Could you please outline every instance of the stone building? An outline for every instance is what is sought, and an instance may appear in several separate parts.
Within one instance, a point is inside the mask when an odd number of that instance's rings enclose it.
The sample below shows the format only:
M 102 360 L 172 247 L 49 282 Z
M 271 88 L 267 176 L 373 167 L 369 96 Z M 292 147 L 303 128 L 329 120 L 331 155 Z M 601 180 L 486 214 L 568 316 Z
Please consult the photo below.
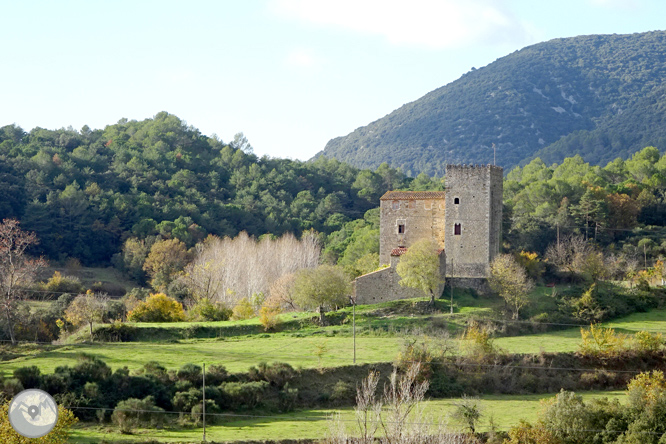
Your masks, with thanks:
M 380 263 L 390 267 L 358 277 L 353 285 L 357 304 L 363 304 L 421 296 L 420 292 L 399 285 L 400 278 L 395 269 L 400 256 L 415 242 L 424 238 L 433 238 L 440 247 L 440 272 L 443 280 L 448 279 L 451 285 L 479 288 L 483 287 L 489 274 L 489 263 L 499 253 L 502 213 L 503 171 L 501 167 L 490 165 L 448 165 L 446 171 L 445 191 L 421 192 L 389 191 L 380 198 Z

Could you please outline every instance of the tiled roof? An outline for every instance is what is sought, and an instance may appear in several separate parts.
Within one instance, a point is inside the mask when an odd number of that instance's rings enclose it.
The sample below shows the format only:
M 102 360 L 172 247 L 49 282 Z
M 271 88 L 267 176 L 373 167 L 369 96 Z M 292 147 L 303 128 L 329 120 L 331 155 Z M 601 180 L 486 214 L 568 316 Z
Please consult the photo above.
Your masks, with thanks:
M 435 199 L 445 199 L 445 191 L 387 191 L 379 200 L 412 200 Z

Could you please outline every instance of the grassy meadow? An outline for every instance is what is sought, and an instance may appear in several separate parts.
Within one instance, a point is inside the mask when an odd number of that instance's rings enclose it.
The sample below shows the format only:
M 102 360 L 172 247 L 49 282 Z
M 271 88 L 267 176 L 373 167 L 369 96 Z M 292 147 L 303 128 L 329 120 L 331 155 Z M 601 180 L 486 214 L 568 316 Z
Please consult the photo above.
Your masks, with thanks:
M 351 428 L 354 424 L 354 414 L 351 408 L 343 409 L 322 409 L 302 410 L 284 414 L 273 415 L 223 416 L 223 423 L 207 426 L 206 435 L 208 440 L 221 442 L 239 440 L 272 440 L 287 439 L 324 438 L 329 431 L 330 423 L 329 417 L 339 412 L 341 419 L 346 426 Z M 497 430 L 506 430 L 519 423 L 521 419 L 532 421 L 536 419 L 541 407 L 541 401 L 555 395 L 488 395 L 479 398 L 478 402 L 483 415 L 479 424 L 479 431 L 489 431 L 491 418 Z M 114 427 L 83 424 L 77 427 L 73 436 L 73 442 L 80 444 L 96 443 L 103 439 L 121 442 L 143 441 L 153 439 L 163 442 L 201 441 L 202 428 L 139 429 L 133 436 L 122 435 Z M 434 423 L 444 422 L 453 428 L 459 428 L 459 424 L 449 419 L 449 415 L 455 408 L 455 403 L 460 399 L 439 399 L 426 401 L 424 406 L 425 420 Z M 597 391 L 581 393 L 585 400 L 604 397 L 623 399 L 624 391 Z

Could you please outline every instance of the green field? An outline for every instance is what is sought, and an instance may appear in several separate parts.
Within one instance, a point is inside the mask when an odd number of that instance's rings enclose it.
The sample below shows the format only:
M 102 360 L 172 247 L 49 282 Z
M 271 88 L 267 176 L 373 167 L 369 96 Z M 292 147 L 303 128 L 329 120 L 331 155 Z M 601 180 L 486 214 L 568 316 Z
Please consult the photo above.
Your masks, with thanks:
M 353 423 L 353 410 L 348 409 L 304 410 L 285 414 L 231 419 L 225 418 L 224 424 L 207 426 L 207 440 L 220 441 L 247 440 L 324 438 L 329 429 L 329 417 L 334 413 L 340 413 L 344 423 L 351 427 Z M 491 417 L 498 430 L 506 430 L 523 419 L 534 422 L 540 409 L 540 401 L 554 395 L 488 395 L 480 398 L 479 403 L 483 414 L 478 431 L 488 431 Z M 139 430 L 133 436 L 121 435 L 114 427 L 102 427 L 83 423 L 75 430 L 74 441 L 78 443 L 96 443 L 103 439 L 124 440 L 128 441 L 156 439 L 162 442 L 185 441 L 199 442 L 203 433 L 201 428 L 153 430 Z M 458 424 L 449 420 L 448 416 L 453 410 L 456 399 L 427 400 L 424 407 L 425 421 L 436 423 L 443 422 L 454 428 L 459 428 Z M 611 391 L 607 392 L 582 392 L 584 399 L 606 397 L 624 399 L 624 391 Z
M 168 368 L 178 368 L 184 363 L 222 363 L 231 372 L 245 371 L 251 366 L 263 361 L 270 362 L 286 362 L 296 368 L 333 367 L 352 364 L 353 355 L 353 341 L 349 324 L 321 329 L 309 328 L 292 332 L 224 337 L 205 339 L 185 339 L 162 342 L 150 341 L 123 343 L 83 343 L 41 347 L 29 346 L 13 351 L 24 356 L 0 363 L 0 372 L 7 373 L 18 367 L 35 365 L 48 374 L 57 366 L 74 364 L 78 353 L 82 352 L 100 357 L 114 369 L 125 366 L 135 370 L 148 361 L 156 361 Z M 391 318 L 380 320 L 361 317 L 357 324 L 356 351 L 357 363 L 391 362 L 396 357 L 406 339 L 419 337 L 395 328 L 391 324 Z M 510 337 L 501 337 L 494 340 L 497 346 L 509 353 L 572 352 L 577 350 L 580 339 L 580 328 L 570 328 L 565 330 Z M 638 313 L 604 324 L 624 332 L 629 333 L 646 330 L 666 333 L 666 310 L 655 310 L 645 313 Z M 236 328 L 256 324 L 256 320 L 245 321 L 206 323 Z M 164 326 L 175 329 L 193 325 L 193 323 L 177 324 L 144 324 L 144 328 Z M 323 343 L 328 350 L 322 357 L 320 362 L 315 353 L 316 346 Z M 397 316 L 397 321 L 404 324 L 403 317 Z M 377 328 L 379 321 L 387 328 Z M 439 315 L 443 320 L 451 315 Z

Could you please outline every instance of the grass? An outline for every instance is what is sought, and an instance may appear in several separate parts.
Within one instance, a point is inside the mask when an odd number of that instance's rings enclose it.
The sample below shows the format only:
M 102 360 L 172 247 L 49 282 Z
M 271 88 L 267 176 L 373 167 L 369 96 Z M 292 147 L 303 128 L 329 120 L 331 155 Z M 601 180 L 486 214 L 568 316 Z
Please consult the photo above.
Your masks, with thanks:
M 78 353 L 82 352 L 98 356 L 114 369 L 126 366 L 131 369 L 137 369 L 149 360 L 157 361 L 168 368 L 178 368 L 185 363 L 223 363 L 231 372 L 241 372 L 262 361 L 271 362 L 286 362 L 295 367 L 314 368 L 320 365 L 314 351 L 318 343 L 325 342 L 328 352 L 322 357 L 321 365 L 325 367 L 347 365 L 352 362 L 353 344 L 350 325 L 324 327 L 310 327 L 297 331 L 272 334 L 261 334 L 205 339 L 190 339 L 162 342 L 152 342 L 73 344 L 43 347 L 23 346 L 10 351 L 23 356 L 0 363 L 0 373 L 9 373 L 18 367 L 36 365 L 45 373 L 51 373 L 57 366 L 74 364 Z M 413 337 L 400 331 L 392 321 L 396 319 L 403 329 L 407 323 L 408 315 L 380 320 L 361 314 L 357 327 L 356 347 L 357 363 L 389 362 L 394 359 L 406 339 Z M 495 344 L 509 353 L 569 352 L 576 351 L 580 342 L 580 328 L 571 328 L 565 330 L 495 339 Z M 666 333 L 666 310 L 655 310 L 645 313 L 637 313 L 603 325 L 630 333 L 646 330 Z M 253 325 L 257 320 L 226 322 L 231 326 Z M 152 324 L 175 328 L 182 324 Z M 411 319 L 423 323 L 423 317 L 416 317 Z M 441 315 L 444 320 L 451 315 Z
M 226 419 L 223 424 L 207 426 L 206 433 L 207 439 L 213 441 L 264 440 L 324 438 L 329 429 L 328 418 L 335 413 L 340 413 L 342 421 L 349 427 L 354 423 L 352 408 L 334 410 L 330 409 L 319 409 L 305 410 L 284 414 L 255 417 L 240 417 L 236 419 Z M 491 418 L 499 430 L 506 430 L 515 425 L 522 419 L 530 421 L 536 420 L 542 399 L 550 398 L 554 395 L 488 395 L 478 399 L 483 415 L 479 425 L 479 431 L 489 431 Z M 124 440 L 128 442 L 139 440 L 157 439 L 161 442 L 200 442 L 202 435 L 202 428 L 178 428 L 158 430 L 148 429 L 138 430 L 136 434 L 131 436 L 118 434 L 116 427 L 82 424 L 76 428 L 73 441 L 80 444 L 96 443 L 103 439 L 118 441 Z M 456 399 L 429 400 L 424 403 L 426 421 L 436 422 L 440 420 L 446 421 L 448 416 L 455 408 Z M 585 400 L 604 397 L 624 399 L 624 391 L 610 391 L 608 392 L 589 392 L 581 393 Z M 452 427 L 457 428 L 457 424 L 451 423 Z

